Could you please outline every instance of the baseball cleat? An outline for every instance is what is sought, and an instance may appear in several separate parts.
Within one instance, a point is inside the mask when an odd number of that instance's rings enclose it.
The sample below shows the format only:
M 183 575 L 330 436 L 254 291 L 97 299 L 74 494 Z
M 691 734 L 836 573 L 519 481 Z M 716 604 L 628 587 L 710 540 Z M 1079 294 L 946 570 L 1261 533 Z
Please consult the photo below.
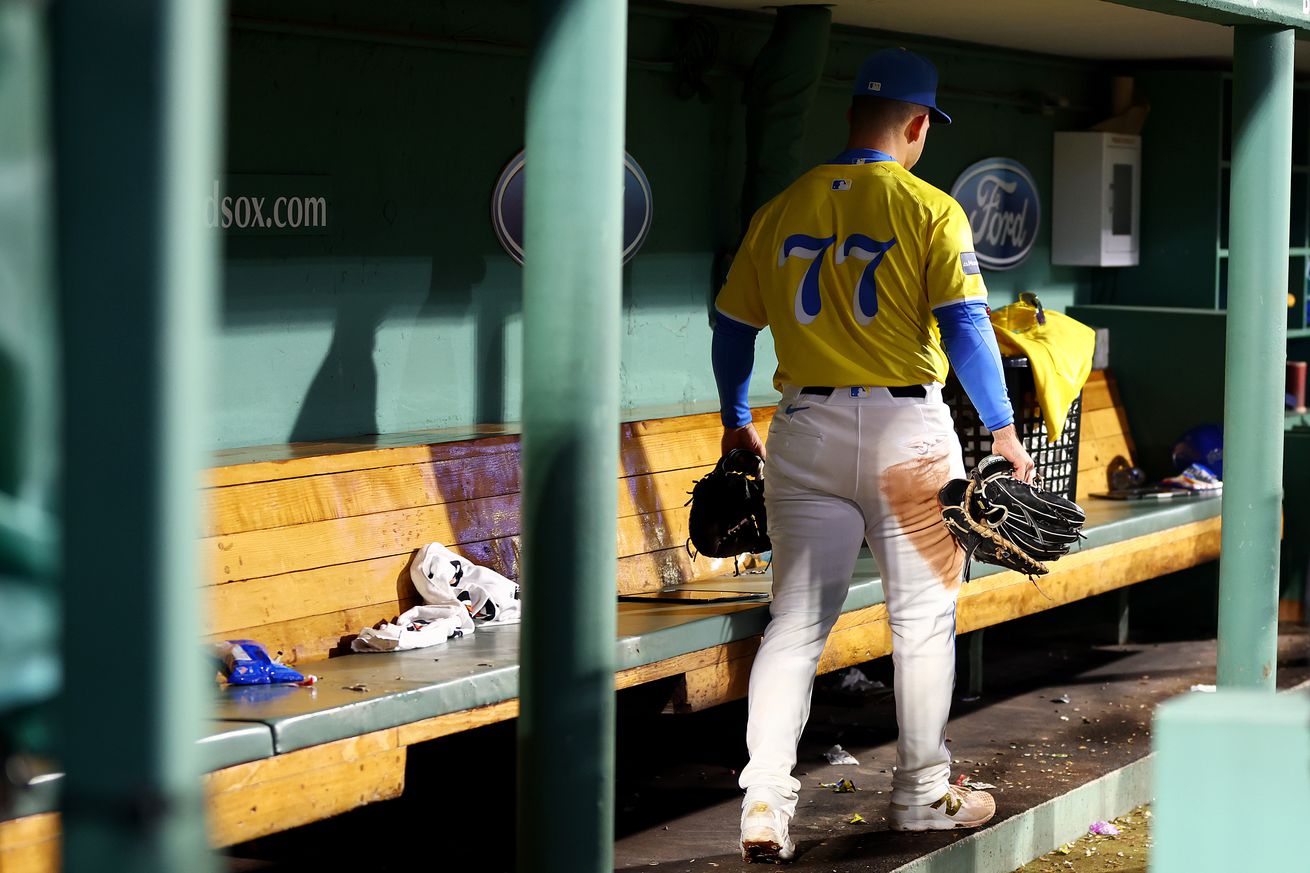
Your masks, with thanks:
M 741 825 L 741 844 L 743 860 L 749 863 L 791 861 L 795 854 L 795 846 L 788 834 L 788 825 L 783 813 L 767 802 L 757 801 L 748 804 L 743 813 Z
M 957 785 L 950 785 L 946 793 L 935 802 L 925 805 L 913 805 L 891 804 L 889 822 L 892 830 L 907 831 L 948 830 L 958 828 L 975 828 L 987 823 L 995 815 L 995 800 L 987 791 L 973 790 Z

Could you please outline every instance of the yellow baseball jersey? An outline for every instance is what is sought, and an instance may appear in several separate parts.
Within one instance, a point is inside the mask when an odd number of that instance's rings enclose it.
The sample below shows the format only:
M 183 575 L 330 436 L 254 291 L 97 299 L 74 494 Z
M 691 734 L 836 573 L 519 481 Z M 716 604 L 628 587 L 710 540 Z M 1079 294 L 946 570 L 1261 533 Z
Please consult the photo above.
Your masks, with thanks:
M 960 205 L 950 196 L 913 175 L 893 160 L 875 160 L 867 162 L 823 164 L 809 171 L 756 213 L 715 303 L 720 313 L 755 328 L 770 327 L 779 363 L 774 385 L 899 386 L 945 381 L 949 366 L 932 309 L 987 296 L 975 255 L 970 225 Z

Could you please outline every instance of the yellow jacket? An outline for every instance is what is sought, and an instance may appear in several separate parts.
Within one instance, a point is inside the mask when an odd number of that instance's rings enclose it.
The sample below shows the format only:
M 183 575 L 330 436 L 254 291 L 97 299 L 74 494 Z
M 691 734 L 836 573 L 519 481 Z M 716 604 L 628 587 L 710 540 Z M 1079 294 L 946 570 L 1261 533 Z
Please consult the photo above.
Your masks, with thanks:
M 1050 443 L 1058 440 L 1063 430 L 1070 406 L 1081 391 L 1091 371 L 1095 342 L 1095 331 L 1068 316 L 1042 308 L 1035 295 L 1023 294 L 1020 301 L 991 312 L 991 317 L 1001 353 L 1007 356 L 1023 355 L 1029 359 L 1035 383 L 1037 401 L 1042 411 Z

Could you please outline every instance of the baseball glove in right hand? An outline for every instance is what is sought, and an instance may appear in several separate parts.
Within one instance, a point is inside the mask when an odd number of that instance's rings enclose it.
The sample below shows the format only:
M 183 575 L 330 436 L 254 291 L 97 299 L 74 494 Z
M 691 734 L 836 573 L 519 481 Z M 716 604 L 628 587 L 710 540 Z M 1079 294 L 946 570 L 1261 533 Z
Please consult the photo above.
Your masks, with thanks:
M 982 460 L 967 480 L 952 480 L 938 492 L 944 523 L 964 548 L 969 559 L 997 565 L 1031 576 L 1044 575 L 1049 571 L 1042 562 L 1058 559 L 1081 537 L 1080 531 L 1086 520 L 1084 511 L 1074 502 L 1015 479 L 1011 463 L 998 455 L 990 455 Z

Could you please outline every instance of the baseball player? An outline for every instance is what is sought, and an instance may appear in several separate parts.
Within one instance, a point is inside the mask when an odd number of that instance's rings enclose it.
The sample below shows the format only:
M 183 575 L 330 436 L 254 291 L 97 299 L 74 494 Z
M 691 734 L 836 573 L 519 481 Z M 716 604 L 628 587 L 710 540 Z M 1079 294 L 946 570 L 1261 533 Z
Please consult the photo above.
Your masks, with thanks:
M 950 363 L 994 438 L 993 451 L 1013 462 L 1017 477 L 1030 481 L 1035 466 L 1016 435 L 968 220 L 954 199 L 911 174 L 932 125 L 951 121 L 936 105 L 937 72 L 929 61 L 907 50 L 888 50 L 867 58 L 854 84 L 848 148 L 805 174 L 756 213 L 717 299 L 712 359 L 722 403 L 723 449 L 765 450 L 751 423 L 747 394 L 757 332 L 769 326 L 779 361 L 774 384 L 783 395 L 769 431 L 766 495 L 774 574 L 771 618 L 750 675 L 747 739 L 750 759 L 739 780 L 745 791 L 740 839 L 745 860 L 791 860 L 795 847 L 788 833 L 800 783 L 791 775 L 821 653 L 843 604 L 862 541 L 867 541 L 880 570 L 892 633 L 898 741 L 889 819 L 894 830 L 928 830 L 981 826 L 995 814 L 992 796 L 950 784 L 950 754 L 944 740 L 954 681 L 955 604 L 963 567 L 962 553 L 940 520 L 935 494 L 948 479 L 964 477 L 961 449 L 940 391 Z

